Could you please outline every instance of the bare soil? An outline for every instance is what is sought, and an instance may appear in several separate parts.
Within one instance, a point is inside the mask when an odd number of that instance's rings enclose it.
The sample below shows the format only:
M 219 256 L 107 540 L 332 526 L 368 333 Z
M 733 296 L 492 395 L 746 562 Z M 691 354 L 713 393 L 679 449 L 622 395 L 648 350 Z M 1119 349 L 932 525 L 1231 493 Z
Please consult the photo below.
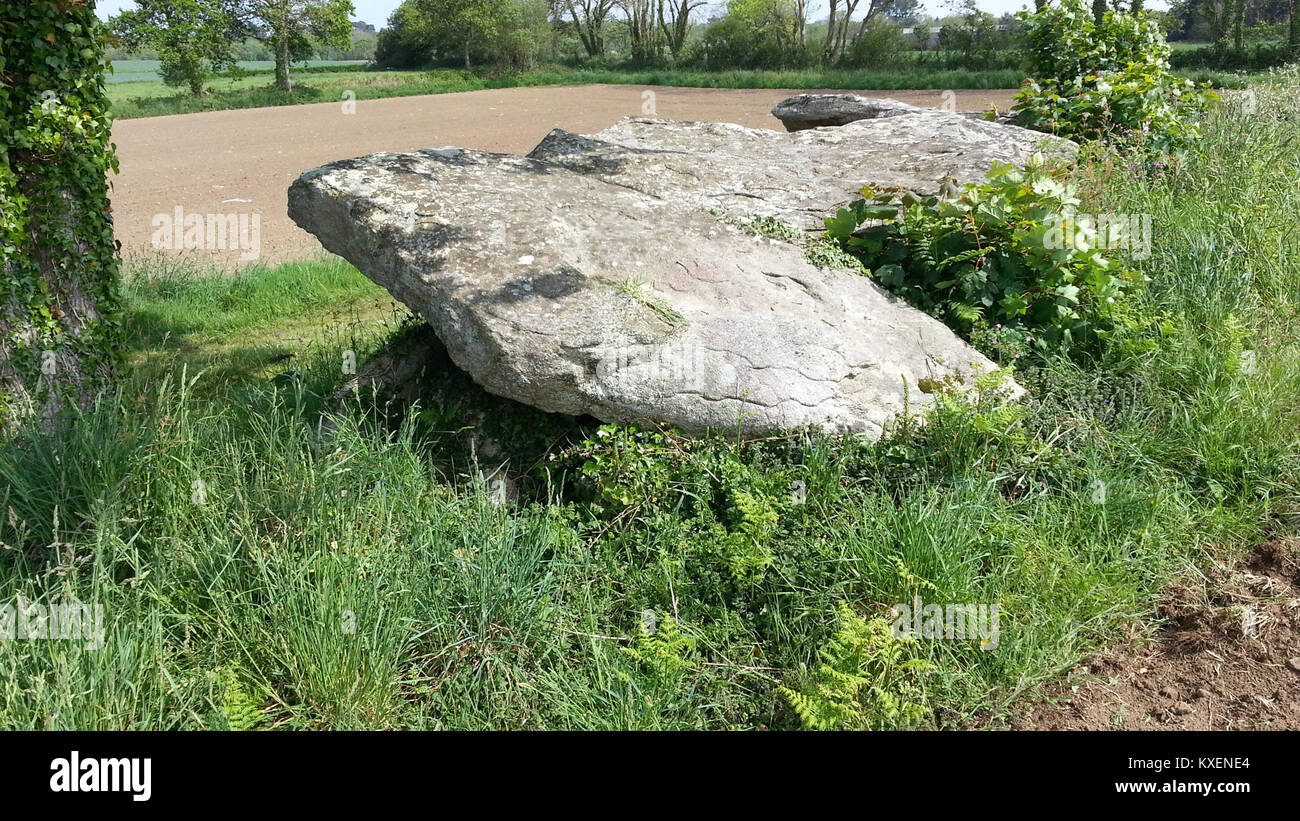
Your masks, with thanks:
M 577 87 L 520 88 L 356 101 L 354 114 L 345 114 L 343 102 L 214 112 L 125 120 L 113 126 L 122 172 L 114 179 L 113 200 L 116 233 L 126 255 L 153 251 L 154 217 L 182 208 L 184 214 L 260 214 L 260 260 L 274 262 L 311 257 L 321 252 L 319 243 L 286 217 L 288 186 L 302 171 L 337 160 L 383 151 L 397 152 L 451 146 L 520 154 L 527 153 L 554 127 L 587 134 L 605 128 L 625 116 L 642 116 L 647 104 L 646 91 L 653 91 L 653 115 L 668 119 L 733 122 L 748 126 L 784 130 L 770 114 L 771 106 L 797 91 L 592 85 Z M 963 110 L 1010 109 L 1014 90 L 956 91 L 956 106 Z M 939 107 L 944 101 L 940 91 L 863 92 L 864 96 L 889 97 L 922 106 Z M 240 252 L 215 253 L 217 263 L 239 264 Z
M 1028 708 L 1013 729 L 1076 730 L 1227 730 L 1300 729 L 1300 553 L 1300 540 L 1277 540 L 1259 548 L 1237 564 L 1212 568 L 1203 578 L 1170 589 L 1161 611 L 1166 621 L 1151 641 L 1134 648 L 1115 647 L 1075 669 L 1066 679 L 1050 688 L 1047 699 Z

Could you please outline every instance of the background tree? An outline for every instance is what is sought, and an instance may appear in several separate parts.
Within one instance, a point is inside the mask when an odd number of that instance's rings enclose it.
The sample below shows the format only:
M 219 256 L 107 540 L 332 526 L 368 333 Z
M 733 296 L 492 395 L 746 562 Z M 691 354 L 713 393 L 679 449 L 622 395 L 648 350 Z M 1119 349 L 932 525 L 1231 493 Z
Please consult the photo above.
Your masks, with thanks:
M 111 377 L 119 360 L 122 341 L 119 313 L 118 264 L 108 197 L 107 171 L 116 171 L 103 76 L 102 30 L 90 2 L 83 0 L 29 0 L 5 4 L 0 15 L 0 384 L 0 423 L 9 428 L 33 414 L 49 427 L 56 424 L 67 406 L 86 406 Z
M 235 45 L 248 34 L 240 20 L 238 0 L 136 0 L 136 8 L 125 11 L 109 20 L 110 29 L 128 50 L 148 49 L 155 52 L 161 62 L 160 73 L 163 81 L 167 86 L 186 87 L 195 95 L 203 94 L 206 81 L 211 75 L 235 64 Z
M 884 16 L 901 26 L 913 26 L 918 23 L 925 11 L 921 0 L 896 0 L 882 12 Z
M 432 31 L 415 5 L 408 1 L 400 4 L 390 16 L 385 27 L 379 32 L 376 44 L 375 61 L 381 68 L 407 68 L 418 67 L 430 62 L 434 53 Z
M 682 56 L 690 30 L 692 13 L 706 5 L 706 0 L 659 0 L 659 24 L 670 54 L 676 59 Z M 802 6 L 807 0 L 796 0 Z
M 425 21 L 436 33 L 434 39 L 452 43 L 459 50 L 465 69 L 472 69 L 472 55 L 476 46 L 490 41 L 499 35 L 503 27 L 507 4 L 496 0 L 416 0 L 413 4 Z
M 551 21 L 552 12 L 564 13 L 563 5 L 543 0 L 406 0 L 395 10 L 377 43 L 376 61 L 385 66 L 411 68 L 437 63 L 458 63 L 469 70 L 477 60 L 492 60 L 503 67 L 528 67 L 553 54 L 555 34 Z
M 895 0 L 868 0 L 866 9 L 856 29 L 852 28 L 854 14 L 861 5 L 862 0 L 829 0 L 829 15 L 826 41 L 824 51 L 824 59 L 829 62 L 837 62 L 866 32 L 871 22 L 893 6 Z
M 275 62 L 275 88 L 284 91 L 292 91 L 290 68 L 292 62 L 307 59 L 313 55 L 318 43 L 343 48 L 350 44 L 352 27 L 349 17 L 354 10 L 351 0 L 241 0 L 241 18 L 255 37 L 267 43 L 273 53 Z
M 643 64 L 653 63 L 661 56 L 663 43 L 662 34 L 659 24 L 660 17 L 658 12 L 662 3 L 655 0 L 618 0 L 619 4 L 626 16 L 632 62 Z
M 555 31 L 551 21 L 551 4 L 546 0 L 505 0 L 499 13 L 497 33 L 492 47 L 497 64 L 502 67 L 526 69 L 535 67 L 539 60 L 553 58 L 556 41 Z
M 1220 48 L 1226 48 L 1231 32 L 1233 13 L 1235 6 L 1235 0 L 1201 0 L 1197 9 L 1207 28 L 1212 41 Z
M 576 29 L 580 40 L 588 56 L 594 58 L 602 57 L 605 53 L 604 24 L 616 5 L 615 0 L 557 0 L 559 11 L 568 13 Z
M 774 68 L 803 62 L 805 56 L 798 44 L 798 25 L 794 0 L 730 0 L 722 17 L 710 24 L 705 33 L 705 49 L 712 63 L 728 67 Z
M 809 0 L 792 0 L 792 24 L 794 28 L 794 38 L 797 49 L 801 52 L 806 51 L 806 31 L 808 22 Z

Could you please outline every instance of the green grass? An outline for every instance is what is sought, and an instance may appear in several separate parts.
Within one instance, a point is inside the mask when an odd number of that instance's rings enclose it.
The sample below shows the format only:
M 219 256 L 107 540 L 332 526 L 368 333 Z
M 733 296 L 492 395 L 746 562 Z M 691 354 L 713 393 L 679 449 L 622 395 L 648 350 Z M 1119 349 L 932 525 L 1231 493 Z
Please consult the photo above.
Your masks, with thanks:
M 257 265 L 218 274 L 200 272 L 192 264 L 161 257 L 136 259 L 125 278 L 125 296 L 131 306 L 131 363 L 147 383 L 170 371 L 179 358 L 188 369 L 206 372 L 205 387 L 212 392 L 224 391 L 232 382 L 270 376 L 296 366 L 292 361 L 314 356 L 322 344 L 337 343 L 342 336 L 351 340 L 347 349 L 356 349 L 360 337 L 369 342 L 376 329 L 398 325 L 406 312 L 381 289 L 338 258 L 268 267 Z M 319 338 L 328 330 L 329 340 Z
M 356 399 L 321 421 L 344 354 L 419 335 L 390 313 L 385 299 L 345 264 L 323 262 L 260 270 L 222 279 L 163 268 L 127 280 L 132 365 L 120 395 L 56 435 L 31 430 L 0 452 L 0 602 L 72 598 L 104 607 L 104 649 L 64 640 L 0 641 L 0 728 L 791 728 L 799 725 L 779 687 L 803 688 L 844 602 L 865 616 L 920 595 L 928 602 L 1000 604 L 1000 646 L 983 652 L 976 642 L 923 641 L 916 651 L 936 668 L 923 677 L 925 707 L 942 709 L 938 727 L 1001 722 L 1046 682 L 1101 645 L 1153 628 L 1164 585 L 1215 557 L 1229 556 L 1276 533 L 1273 509 L 1295 502 L 1300 415 L 1300 243 L 1290 223 L 1299 206 L 1296 87 L 1261 89 L 1255 116 L 1216 116 L 1197 155 L 1176 170 L 1148 176 L 1118 157 L 1092 153 L 1073 170 L 1091 209 L 1152 214 L 1156 230 L 1142 310 L 1164 320 L 1157 350 L 1084 364 L 1057 357 L 1023 367 L 1017 377 L 1032 393 L 1019 408 L 955 402 L 877 444 L 832 437 L 740 441 L 724 432 L 700 441 L 547 415 L 484 394 L 451 366 L 431 368 L 418 410 L 395 415 Z M 519 481 L 519 500 L 494 505 L 478 472 L 507 458 Z M 643 638 L 644 612 L 672 619 L 690 644 Z M 273 367 L 264 360 L 288 328 L 299 356 Z M 1242 369 L 1244 352 L 1255 352 L 1257 370 Z M 484 438 L 505 448 L 489 462 Z
M 161 62 L 157 60 L 112 60 L 112 72 L 108 73 L 105 79 L 110 84 L 129 82 L 144 82 L 159 81 Z M 302 64 L 294 64 L 295 72 L 301 68 L 314 69 L 325 67 L 347 67 L 356 68 L 359 63 L 364 66 L 364 61 L 342 61 L 312 60 Z M 274 70 L 274 61 L 238 61 L 235 65 L 242 71 L 266 73 Z

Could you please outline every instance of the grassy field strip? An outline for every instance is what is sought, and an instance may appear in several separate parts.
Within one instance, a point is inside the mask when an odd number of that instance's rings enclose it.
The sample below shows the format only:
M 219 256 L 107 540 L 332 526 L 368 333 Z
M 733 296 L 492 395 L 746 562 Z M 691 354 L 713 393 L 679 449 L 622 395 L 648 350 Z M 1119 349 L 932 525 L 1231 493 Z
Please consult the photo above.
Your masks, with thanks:
M 297 72 L 294 92 L 281 92 L 270 88 L 270 75 L 260 71 L 235 79 L 218 79 L 211 83 L 212 94 L 198 98 L 165 86 L 160 80 L 111 83 L 108 90 L 115 118 L 121 119 L 216 110 L 338 101 L 349 90 L 360 100 L 517 87 L 556 85 L 615 84 L 716 88 L 747 88 L 879 90 L 933 89 L 940 90 L 1019 88 L 1024 72 L 1012 69 L 986 71 L 918 69 L 863 70 L 827 69 L 765 71 L 761 70 L 593 69 L 552 67 L 520 72 L 493 72 L 450 70 L 416 71 L 355 70 L 344 66 L 324 66 Z M 1257 76 L 1205 70 L 1181 72 L 1194 80 L 1226 87 L 1242 87 Z
M 735 71 L 613 70 L 553 68 L 524 72 L 493 74 L 450 70 L 428 71 L 351 71 L 320 70 L 299 74 L 294 92 L 279 92 L 269 87 L 269 76 L 261 73 L 234 80 L 213 81 L 211 95 L 201 98 L 180 94 L 160 81 L 117 83 L 108 86 L 115 119 L 216 110 L 339 101 L 345 91 L 353 92 L 358 100 L 532 86 L 599 84 L 655 85 L 712 88 L 872 89 L 991 89 L 1017 87 L 1021 79 L 1019 71 L 967 72 L 960 71 L 888 72 L 837 70 L 779 71 Z

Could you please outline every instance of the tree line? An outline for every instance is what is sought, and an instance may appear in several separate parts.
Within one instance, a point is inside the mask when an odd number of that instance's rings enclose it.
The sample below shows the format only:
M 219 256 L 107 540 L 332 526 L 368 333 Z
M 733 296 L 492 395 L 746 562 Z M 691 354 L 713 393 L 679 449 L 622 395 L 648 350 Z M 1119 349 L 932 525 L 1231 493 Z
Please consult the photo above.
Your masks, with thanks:
M 374 62 L 382 68 L 420 68 L 430 66 L 528 68 L 547 62 L 670 64 L 714 70 L 729 69 L 841 67 L 901 68 L 918 63 L 916 52 L 933 67 L 972 70 L 1018 68 L 1021 60 L 1014 16 L 996 17 L 977 8 L 975 0 L 947 0 L 945 18 L 926 17 L 917 0 L 501 0 L 403 0 L 375 41 Z M 248 42 L 260 43 L 275 61 L 275 87 L 292 91 L 291 64 L 351 44 L 351 0 L 138 0 L 138 7 L 114 17 L 109 23 L 124 48 L 148 48 L 159 56 L 164 82 L 202 95 L 208 76 L 234 66 Z M 1212 47 L 1174 53 L 1176 67 L 1261 68 L 1300 58 L 1300 0 L 1177 0 L 1168 12 L 1148 12 L 1176 39 L 1190 38 L 1214 42 Z M 1092 0 L 1094 16 L 1110 8 L 1142 11 L 1144 0 Z
M 895 49 L 923 48 L 930 40 L 930 27 L 920 25 L 915 39 L 903 38 L 898 26 L 920 23 L 921 0 L 732 0 L 722 3 L 699 0 L 405 0 L 380 34 L 375 60 L 384 67 L 403 68 L 434 64 L 472 66 L 476 64 L 525 65 L 553 59 L 587 61 L 625 61 L 643 66 L 665 62 L 703 64 L 713 67 L 797 67 L 853 61 L 889 40 Z M 990 38 L 1000 22 L 1006 28 L 1014 22 L 1010 15 L 999 20 L 975 8 L 973 0 L 951 0 L 953 11 L 961 21 L 976 20 Z M 949 26 L 954 39 L 964 23 Z
M 205 82 L 212 74 L 234 66 L 239 48 L 248 38 L 265 44 L 275 60 L 275 87 L 283 91 L 292 91 L 291 64 L 313 57 L 322 47 L 346 48 L 351 43 L 352 25 L 349 19 L 355 8 L 350 0 L 136 0 L 136 7 L 109 19 L 109 30 L 121 47 L 130 50 L 146 48 L 158 54 L 164 83 L 189 88 L 193 94 L 203 94 Z
M 1014 15 L 996 17 L 977 8 L 976 0 L 946 0 L 944 19 L 926 17 L 918 0 L 731 0 L 722 3 L 703 0 L 405 0 L 380 34 L 375 60 L 384 67 L 406 68 L 437 64 L 525 66 L 550 60 L 625 61 L 644 66 L 668 62 L 716 68 L 784 68 L 837 65 L 878 67 L 903 51 L 937 48 L 961 55 L 963 68 L 986 68 L 994 51 L 1016 48 Z M 1300 0 L 1176 0 L 1168 12 L 1145 10 L 1143 0 L 1093 0 L 1092 9 L 1098 20 L 1109 8 L 1147 12 L 1175 39 L 1207 40 L 1219 54 L 1242 50 L 1252 42 L 1275 43 L 1275 62 L 1300 57 Z M 901 26 L 914 27 L 910 36 L 902 33 Z M 1048 0 L 1033 0 L 1040 9 Z

